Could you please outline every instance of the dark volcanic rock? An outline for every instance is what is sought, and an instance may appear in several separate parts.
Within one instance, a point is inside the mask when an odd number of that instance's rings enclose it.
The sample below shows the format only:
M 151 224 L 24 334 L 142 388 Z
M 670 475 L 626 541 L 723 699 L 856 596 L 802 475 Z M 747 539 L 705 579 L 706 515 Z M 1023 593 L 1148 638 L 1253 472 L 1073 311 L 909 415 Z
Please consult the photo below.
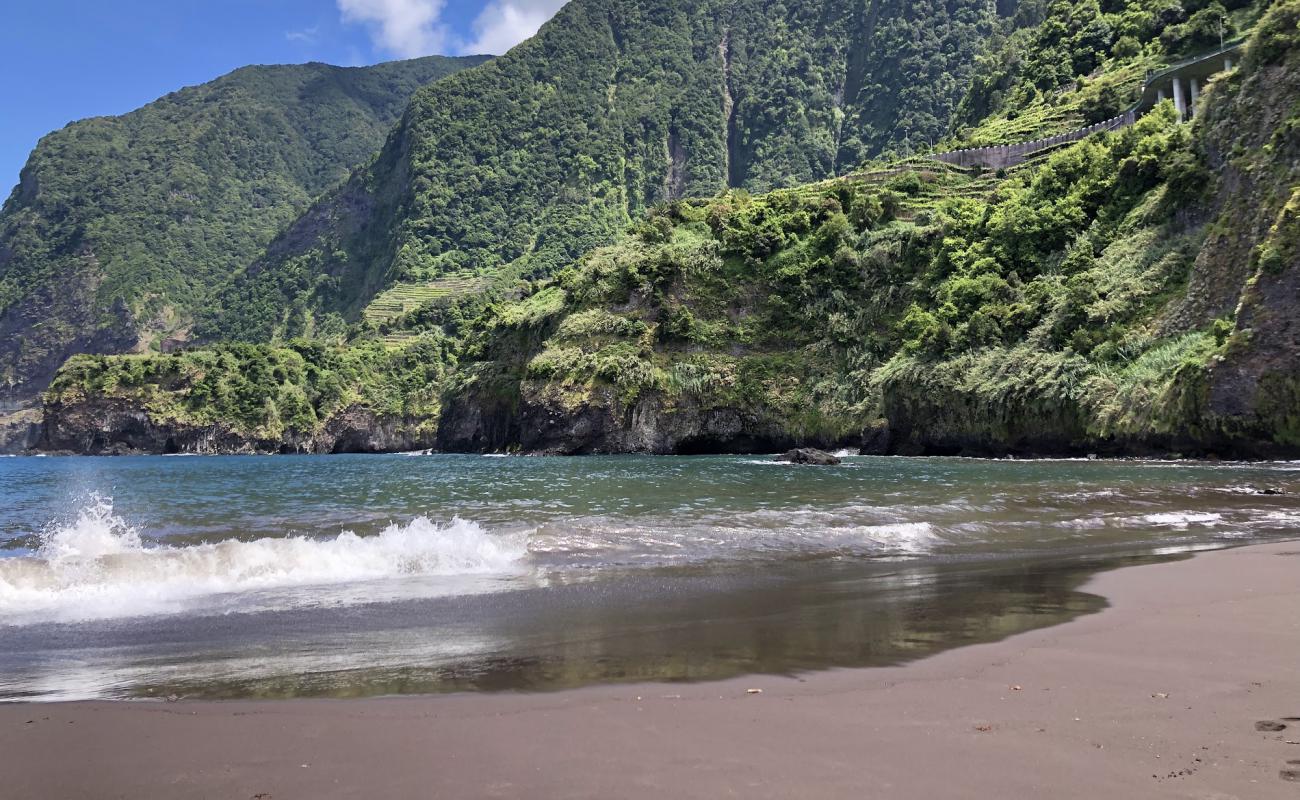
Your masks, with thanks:
M 236 430 L 224 423 L 200 424 L 155 419 L 148 411 L 121 399 L 98 399 L 72 403 L 49 403 L 45 409 L 45 424 L 38 448 L 44 451 L 99 455 L 192 453 L 197 454 L 273 454 L 381 453 L 427 449 L 434 443 L 434 429 L 428 420 L 379 414 L 355 405 L 333 413 L 315 432 L 286 431 L 281 437 L 261 437 Z
M 810 448 L 797 448 L 778 456 L 775 460 L 796 464 L 822 466 L 838 465 L 842 463 L 840 458 L 832 454 L 823 451 Z
M 690 455 L 731 453 L 758 454 L 805 446 L 838 447 L 846 443 L 801 435 L 789 431 L 780 420 L 757 409 L 702 405 L 689 398 L 677 398 L 671 403 L 656 394 L 644 397 L 630 407 L 622 407 L 612 389 L 597 389 L 580 402 L 570 403 L 550 386 L 525 383 L 520 397 L 505 399 L 489 394 L 471 394 L 447 399 L 439 426 L 438 449 L 447 452 L 482 452 L 515 451 L 538 454 L 573 455 L 608 453 L 634 453 Z
M 36 447 L 39 441 L 41 430 L 41 412 L 39 407 L 18 408 L 10 411 L 0 407 L 0 454 L 18 454 Z

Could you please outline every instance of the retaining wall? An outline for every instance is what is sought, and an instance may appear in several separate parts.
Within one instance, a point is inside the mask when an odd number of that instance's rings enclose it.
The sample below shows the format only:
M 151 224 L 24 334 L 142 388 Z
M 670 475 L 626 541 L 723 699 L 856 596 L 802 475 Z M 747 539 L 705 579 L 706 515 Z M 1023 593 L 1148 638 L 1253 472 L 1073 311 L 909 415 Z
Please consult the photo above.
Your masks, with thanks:
M 1130 111 L 1112 118 L 1077 130 L 1051 137 L 1017 144 L 959 150 L 930 156 L 936 160 L 962 167 L 980 166 L 992 169 L 999 169 L 1014 166 L 1041 152 L 1053 149 L 1061 145 L 1078 141 L 1098 132 L 1122 129 L 1132 125 L 1136 120 L 1136 112 Z

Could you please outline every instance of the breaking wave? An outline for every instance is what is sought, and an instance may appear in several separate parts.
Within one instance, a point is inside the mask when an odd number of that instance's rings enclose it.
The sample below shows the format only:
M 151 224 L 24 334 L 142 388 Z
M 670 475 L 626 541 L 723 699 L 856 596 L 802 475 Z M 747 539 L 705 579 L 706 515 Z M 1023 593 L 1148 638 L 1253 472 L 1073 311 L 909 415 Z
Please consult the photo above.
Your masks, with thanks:
M 0 625 L 77 621 L 192 611 L 197 601 L 224 595 L 419 577 L 522 573 L 527 547 L 522 537 L 489 534 L 475 523 L 457 518 L 443 526 L 421 516 L 405 524 L 392 524 L 376 536 L 361 537 L 349 531 L 329 539 L 290 537 L 172 547 L 147 543 L 138 530 L 113 513 L 112 501 L 96 497 L 70 525 L 55 527 L 41 537 L 41 545 L 33 556 L 0 560 Z M 288 604 L 311 603 L 311 594 L 297 593 Z M 211 604 L 210 610 L 222 610 L 220 604 Z

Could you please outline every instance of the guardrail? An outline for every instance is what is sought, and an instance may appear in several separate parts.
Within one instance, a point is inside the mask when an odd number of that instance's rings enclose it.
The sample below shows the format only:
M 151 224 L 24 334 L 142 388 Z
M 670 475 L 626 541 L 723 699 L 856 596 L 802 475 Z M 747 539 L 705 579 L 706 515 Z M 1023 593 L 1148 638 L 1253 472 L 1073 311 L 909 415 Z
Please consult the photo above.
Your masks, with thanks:
M 1241 49 L 1247 41 L 1245 37 L 1240 37 L 1234 41 L 1224 44 L 1217 50 L 1189 58 L 1171 65 L 1166 66 L 1158 70 L 1148 70 L 1146 76 L 1145 87 L 1166 77 L 1170 77 L 1176 72 L 1214 58 L 1219 58 L 1235 52 Z
M 1158 95 L 1153 89 L 1155 85 L 1178 76 L 1182 72 L 1216 58 L 1223 58 L 1240 50 L 1247 40 L 1243 37 L 1215 50 L 1158 70 L 1149 70 L 1139 101 L 1123 113 L 1105 121 L 1059 135 L 1017 144 L 966 149 L 934 154 L 929 158 L 962 167 L 982 167 L 1000 169 L 1016 165 L 1033 156 L 1065 144 L 1081 140 L 1095 133 L 1121 129 L 1133 125 L 1139 116 L 1154 106 Z

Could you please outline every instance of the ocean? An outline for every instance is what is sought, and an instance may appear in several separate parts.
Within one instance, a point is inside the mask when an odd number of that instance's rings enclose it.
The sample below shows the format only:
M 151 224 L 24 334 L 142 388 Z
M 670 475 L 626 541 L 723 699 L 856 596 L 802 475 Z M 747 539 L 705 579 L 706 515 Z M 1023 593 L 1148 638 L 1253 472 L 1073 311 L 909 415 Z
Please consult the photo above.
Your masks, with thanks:
M 300 697 L 341 697 L 461 691 L 543 691 L 616 681 L 701 681 L 754 673 L 799 675 L 822 669 L 899 663 L 967 643 L 989 641 L 1099 610 L 1105 601 L 1080 589 L 1097 570 L 1206 549 L 1296 536 L 1300 526 L 1300 464 L 1058 460 L 1032 461 L 846 457 L 839 467 L 801 467 L 750 456 L 529 458 L 415 455 L 266 457 L 0 458 L 0 700 Z

